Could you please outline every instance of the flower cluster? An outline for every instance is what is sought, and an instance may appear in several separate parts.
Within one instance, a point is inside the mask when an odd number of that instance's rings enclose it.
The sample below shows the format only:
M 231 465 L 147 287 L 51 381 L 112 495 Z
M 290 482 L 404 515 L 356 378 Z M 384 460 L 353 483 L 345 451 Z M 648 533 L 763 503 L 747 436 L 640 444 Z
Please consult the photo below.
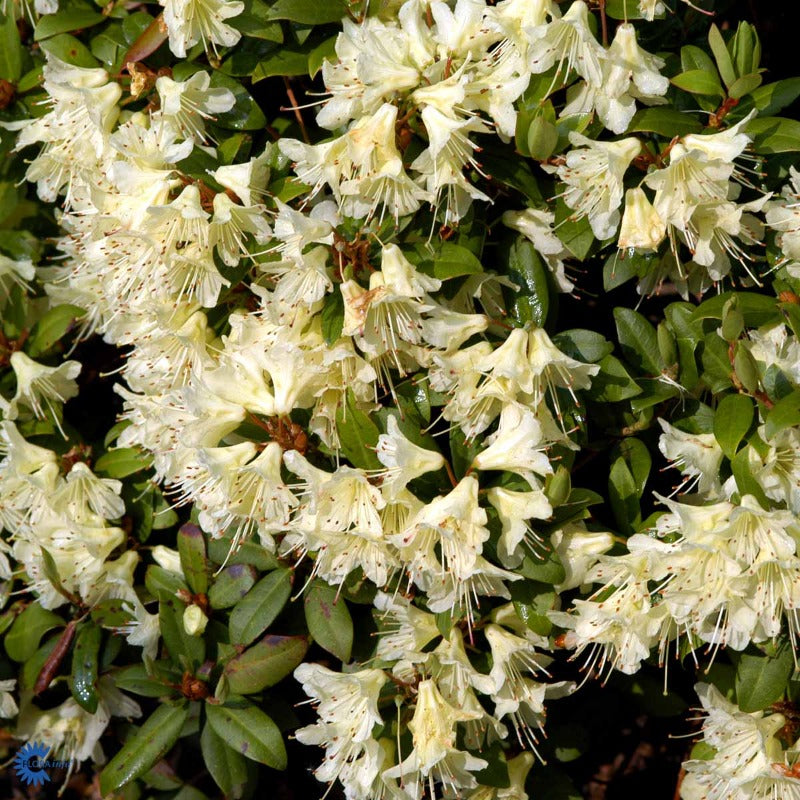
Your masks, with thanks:
M 277 769 L 287 766 L 278 717 L 292 718 L 274 687 L 292 675 L 317 715 L 301 711 L 295 738 L 325 751 L 314 777 L 342 787 L 348 800 L 526 800 L 545 759 L 570 761 L 569 749 L 545 741 L 545 716 L 580 688 L 568 660 L 582 659 L 586 676 L 630 675 L 674 655 L 687 671 L 714 659 L 731 660 L 738 707 L 702 683 L 703 743 L 685 766 L 684 799 L 800 798 L 786 716 L 773 704 L 785 697 L 800 627 L 800 172 L 776 155 L 796 148 L 776 112 L 795 90 L 791 82 L 762 87 L 759 42 L 751 26 L 708 35 L 710 52 L 688 43 L 677 59 L 659 49 L 667 8 L 661 2 L 631 2 L 615 23 L 613 4 L 540 0 L 406 0 L 368 9 L 347 3 L 347 19 L 302 1 L 160 0 L 157 17 L 122 6 L 78 14 L 81 24 L 104 26 L 82 51 L 81 31 L 5 3 L 0 30 L 12 56 L 0 60 L 0 125 L 11 171 L 0 165 L 0 628 L 0 717 L 15 718 L 15 737 L 45 743 L 55 757 L 103 762 L 100 740 L 113 717 L 137 718 L 143 710 L 119 688 L 160 702 L 102 773 L 103 795 L 136 781 L 169 783 L 154 765 L 179 738 L 192 739 L 226 797 L 248 795 L 246 758 Z M 113 430 L 84 432 L 75 412 L 94 381 L 113 379 Z M 611 313 L 597 297 L 635 277 L 642 304 Z M 318 77 L 315 131 L 297 97 L 305 69 Z M 781 678 L 748 702 L 746 672 L 753 660 Z M 33 208 L 57 206 L 33 236 L 5 236 Z M 293 117 L 272 118 L 271 80 L 282 70 Z M 97 369 L 89 348 L 101 338 L 114 364 Z M 25 14 L 35 25 L 36 49 L 25 46 Z M 14 182 L 35 186 L 39 207 Z M 36 14 L 61 13 L 37 0 Z

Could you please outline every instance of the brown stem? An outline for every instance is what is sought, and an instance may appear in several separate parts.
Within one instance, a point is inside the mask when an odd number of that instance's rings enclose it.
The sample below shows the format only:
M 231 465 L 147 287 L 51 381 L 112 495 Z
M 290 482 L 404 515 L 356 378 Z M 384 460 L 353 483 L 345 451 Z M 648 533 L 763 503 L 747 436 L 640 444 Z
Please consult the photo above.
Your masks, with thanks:
M 310 139 L 297 101 L 288 77 L 284 76 L 283 79 L 288 97 L 291 104 L 290 109 L 281 108 L 281 111 L 288 110 L 293 110 L 294 113 L 300 127 L 303 138 L 306 144 L 311 144 Z

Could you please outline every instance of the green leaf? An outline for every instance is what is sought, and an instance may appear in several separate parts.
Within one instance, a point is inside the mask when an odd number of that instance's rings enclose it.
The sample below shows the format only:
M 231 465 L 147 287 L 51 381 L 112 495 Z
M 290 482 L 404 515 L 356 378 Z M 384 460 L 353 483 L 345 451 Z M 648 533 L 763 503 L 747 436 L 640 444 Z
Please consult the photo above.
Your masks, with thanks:
M 728 49 L 720 31 L 716 24 L 712 24 L 709 31 L 708 40 L 716 62 L 717 67 L 722 78 L 727 87 L 731 87 L 737 79 L 737 75 Z
M 212 74 L 211 87 L 227 88 L 233 93 L 235 100 L 233 108 L 226 112 L 217 114 L 215 118 L 215 124 L 223 128 L 242 131 L 261 130 L 266 126 L 266 119 L 261 109 L 246 88 L 237 80 L 217 70 Z
M 548 273 L 533 245 L 526 237 L 518 236 L 510 248 L 507 274 L 509 278 L 519 286 L 519 291 L 514 293 L 514 301 L 511 313 L 520 324 L 533 322 L 540 327 L 544 326 L 550 305 L 549 298 Z
M 729 90 L 730 98 L 739 99 L 749 94 L 759 86 L 760 86 L 763 80 L 762 76 L 757 73 L 750 73 L 739 78 L 732 84 Z
M 65 625 L 64 620 L 56 614 L 41 607 L 37 602 L 32 602 L 15 620 L 3 641 L 6 652 L 11 659 L 18 662 L 25 662 L 34 655 L 44 634 L 51 630 Z
M 765 435 L 767 440 L 771 440 L 776 434 L 788 427 L 792 427 L 800 424 L 800 390 L 795 390 L 778 401 L 769 411 L 766 417 L 765 428 Z
M 271 718 L 259 709 L 245 701 L 237 701 L 222 705 L 206 704 L 205 708 L 208 722 L 216 734 L 233 749 L 250 759 L 279 770 L 286 769 L 287 758 L 284 744 L 280 731 Z
M 528 152 L 531 158 L 540 161 L 548 159 L 555 151 L 558 143 L 559 135 L 558 129 L 554 123 L 542 115 L 537 115 L 532 121 L 528 129 L 526 143 Z
M 263 0 L 246 0 L 244 11 L 240 14 L 226 22 L 246 36 L 280 44 L 284 41 L 283 31 L 280 23 L 276 21 L 269 21 L 269 5 Z
M 793 103 L 800 95 L 800 77 L 794 77 L 760 86 L 752 91 L 740 104 L 737 110 L 747 111 L 752 107 L 758 109 L 762 116 L 770 116 L 775 114 Z
M 378 428 L 369 416 L 357 408 L 352 391 L 348 391 L 345 402 L 336 410 L 336 423 L 342 452 L 354 466 L 364 469 L 381 469 L 382 466 L 375 453 L 380 433 Z
M 600 372 L 592 378 L 591 388 L 588 393 L 592 399 L 609 402 L 616 402 L 634 397 L 642 391 L 619 360 L 612 355 L 608 355 L 599 360 Z
M 230 691 L 236 694 L 253 694 L 276 684 L 288 675 L 301 663 L 309 645 L 308 640 L 300 636 L 286 636 L 268 635 L 238 656 L 229 661 L 225 667 L 224 674 L 228 681 Z
M 728 344 L 714 332 L 704 337 L 701 358 L 703 369 L 702 379 L 714 393 L 722 392 L 731 386 L 731 377 L 733 370 L 728 353 Z
M 605 339 L 600 333 L 585 329 L 572 329 L 553 335 L 553 343 L 565 354 L 584 363 L 597 363 L 613 351 L 613 344 Z
M 418 244 L 411 256 L 419 259 L 417 266 L 424 272 L 442 281 L 471 274 L 480 274 L 484 271 L 481 263 L 474 253 L 465 247 L 449 241 L 439 240 L 435 243 L 422 243 Z
M 81 626 L 76 638 L 72 658 L 72 667 L 70 685 L 72 696 L 79 705 L 91 714 L 96 712 L 98 705 L 97 685 L 98 673 L 98 662 L 102 633 L 101 627 L 90 623 Z
M 325 60 L 335 62 L 337 61 L 335 50 L 335 45 L 338 39 L 338 35 L 334 35 L 324 41 L 310 52 L 308 56 L 308 73 L 310 77 L 314 78 L 324 64 Z
M 354 629 L 352 619 L 346 603 L 342 597 L 337 597 L 336 589 L 317 579 L 313 581 L 304 598 L 304 610 L 309 632 L 313 638 L 323 649 L 332 654 L 345 663 L 349 662 L 352 650 Z
M 556 203 L 555 216 L 555 232 L 559 239 L 575 258 L 582 261 L 588 254 L 595 241 L 595 237 L 587 217 L 576 220 L 573 216 L 573 211 L 567 207 L 560 196 Z
M 609 475 L 608 484 L 610 504 L 616 520 L 621 529 L 626 533 L 633 532 L 641 520 L 638 486 L 626 462 L 621 456 L 613 461 Z
M 771 507 L 771 503 L 764 493 L 760 483 L 753 474 L 750 463 L 751 445 L 741 449 L 731 461 L 731 467 L 740 495 L 753 495 L 763 508 L 767 509 Z
M 259 544 L 249 541 L 240 544 L 234 553 L 229 552 L 233 542 L 231 536 L 227 535 L 217 539 L 212 539 L 207 543 L 208 553 L 211 560 L 217 564 L 227 563 L 227 565 L 246 564 L 251 566 L 260 571 L 265 572 L 276 568 L 279 564 L 275 556 Z
M 736 454 L 739 445 L 747 433 L 752 423 L 755 413 L 755 409 L 752 399 L 742 394 L 730 394 L 724 396 L 717 406 L 714 417 L 714 435 L 723 452 L 729 459 L 733 459 Z
M 737 308 L 742 314 L 745 325 L 749 327 L 758 327 L 780 321 L 781 317 L 775 298 L 753 292 L 725 292 L 701 303 L 691 315 L 691 321 L 695 321 L 710 318 L 721 320 L 727 303 L 735 294 L 737 300 Z
M 59 9 L 56 14 L 46 15 L 40 18 L 34 32 L 34 41 L 40 41 L 52 37 L 57 34 L 62 34 L 85 29 L 103 22 L 106 18 L 102 14 L 87 7 L 81 8 L 70 8 Z
M 231 644 L 249 644 L 268 628 L 283 609 L 291 594 L 292 574 L 289 569 L 282 568 L 273 571 L 260 580 L 234 608 L 230 616 L 229 624 Z
M 213 779 L 225 795 L 233 800 L 238 800 L 243 796 L 247 780 L 247 772 L 246 763 L 242 755 L 232 748 L 218 735 L 214 731 L 210 724 L 205 724 L 200 738 L 203 760 Z
M 54 56 L 67 63 L 86 68 L 94 68 L 99 66 L 98 62 L 84 44 L 76 38 L 68 34 L 59 34 L 41 42 L 41 48 L 50 55 Z
M 534 556 L 530 554 L 526 555 L 518 570 L 525 577 L 543 584 L 553 585 L 562 583 L 565 579 L 565 573 L 564 568 L 555 550 L 550 550 L 542 557 Z
M 100 472 L 112 478 L 123 478 L 150 467 L 152 463 L 152 457 L 135 447 L 116 448 L 108 451 L 99 458 L 95 464 L 94 468 L 96 472 Z
M 753 147 L 758 153 L 769 154 L 800 151 L 800 121 L 778 117 L 759 117 L 748 122 L 744 131 L 753 138 Z
M 101 627 L 112 629 L 120 627 L 130 622 L 133 618 L 132 614 L 123 608 L 125 601 L 121 599 L 107 599 L 97 603 L 92 607 L 91 616 L 92 621 L 97 625 Z
M 182 703 L 178 705 L 160 705 L 135 734 L 129 738 L 121 749 L 103 770 L 100 779 L 100 791 L 105 796 L 110 795 L 146 772 L 168 752 L 177 740 L 188 717 L 188 704 Z
M 178 533 L 177 539 L 182 571 L 191 591 L 197 594 L 208 592 L 208 565 L 206 553 L 205 538 L 199 527 L 190 523 L 183 524 Z
M 85 310 L 76 306 L 66 304 L 62 304 L 49 309 L 36 323 L 32 330 L 26 349 L 29 355 L 35 358 L 47 352 L 57 342 L 73 329 L 76 321 L 85 315 Z
M 175 596 L 179 591 L 188 591 L 188 587 L 183 580 L 182 576 L 161 567 L 155 564 L 151 564 L 147 568 L 145 575 L 145 586 L 149 593 L 160 600 L 169 600 Z
M 229 564 L 217 576 L 208 593 L 209 603 L 213 609 L 222 609 L 232 607 L 241 601 L 248 593 L 256 582 L 257 571 L 251 566 L 243 564 Z
M 614 454 L 624 460 L 633 478 L 638 497 L 642 497 L 651 470 L 652 460 L 649 451 L 644 443 L 635 437 L 627 437 L 614 449 Z
M 260 61 L 253 71 L 252 76 L 252 82 L 256 83 L 266 78 L 276 76 L 294 76 L 305 75 L 308 70 L 308 54 L 303 50 L 297 50 L 283 47 L 267 58 Z
M 162 697 L 170 694 L 171 689 L 162 682 L 149 675 L 146 665 L 139 663 L 111 672 L 116 687 L 122 690 L 147 697 Z
M 347 15 L 347 7 L 342 0 L 327 0 L 323 3 L 316 0 L 278 0 L 272 6 L 269 12 L 269 19 L 284 19 L 309 25 L 318 25 L 328 23 L 338 22 Z
M 660 374 L 664 366 L 659 353 L 657 333 L 654 327 L 639 313 L 629 308 L 619 307 L 613 311 L 619 342 L 625 359 L 643 373 L 650 376 L 656 376 Z
M 0 12 L 0 77 L 14 84 L 18 81 L 22 74 L 23 56 L 23 50 L 14 14 L 10 13 L 7 15 Z M 14 7 L 10 4 L 5 5 L 9 11 Z
M 724 97 L 725 93 L 716 76 L 704 71 L 695 69 L 684 72 L 672 78 L 671 83 L 681 89 L 690 93 L 703 95 Z
M 713 59 L 702 49 L 694 45 L 684 45 L 680 51 L 682 72 L 693 71 L 703 71 L 715 76 L 717 72 Z
M 341 336 L 343 327 L 344 313 L 344 301 L 341 294 L 338 290 L 326 295 L 324 299 L 324 304 L 320 316 L 322 328 L 322 333 L 326 344 L 329 346 L 335 343 Z
M 651 132 L 670 139 L 676 136 L 681 136 L 692 133 L 699 133 L 703 127 L 701 123 L 688 114 L 671 107 L 666 106 L 640 109 L 634 116 L 628 129 L 628 133 L 637 132 Z
M 760 43 L 754 27 L 745 21 L 741 21 L 738 26 L 732 42 L 730 44 L 733 57 L 735 61 L 736 70 L 739 75 L 744 75 L 756 71 L 759 65 L 761 50 Z
M 785 642 L 779 647 L 777 655 L 773 658 L 761 653 L 746 651 L 739 656 L 735 681 L 737 704 L 743 712 L 750 713 L 765 709 L 782 698 L 794 669 L 794 662 L 791 647 Z

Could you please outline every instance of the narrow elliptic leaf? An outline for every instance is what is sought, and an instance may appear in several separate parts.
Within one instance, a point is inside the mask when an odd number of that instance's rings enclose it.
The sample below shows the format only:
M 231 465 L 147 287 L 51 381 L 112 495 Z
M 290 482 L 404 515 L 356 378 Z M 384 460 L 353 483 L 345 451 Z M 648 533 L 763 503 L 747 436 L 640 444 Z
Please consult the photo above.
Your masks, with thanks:
M 214 732 L 239 753 L 250 759 L 279 770 L 285 769 L 287 761 L 285 746 L 280 731 L 271 718 L 258 708 L 245 701 L 232 701 L 225 705 L 205 704 L 207 719 Z
M 231 692 L 238 694 L 253 694 L 276 684 L 293 671 L 301 662 L 308 648 L 308 641 L 305 637 L 268 635 L 261 640 L 227 663 L 224 672 Z
M 755 412 L 755 408 L 752 399 L 742 394 L 730 394 L 723 397 L 716 408 L 714 419 L 714 434 L 723 452 L 729 459 L 733 459 L 736 454 L 739 445 L 747 433 L 752 423 Z
M 305 616 L 310 634 L 321 647 L 346 663 L 350 660 L 353 641 L 353 622 L 345 601 L 340 595 L 337 599 L 336 589 L 319 580 L 314 580 L 304 598 Z
M 234 608 L 230 617 L 229 626 L 232 644 L 249 644 L 268 628 L 284 607 L 290 596 L 292 583 L 290 569 L 276 569 L 260 580 Z
M 247 780 L 247 769 L 245 759 L 240 753 L 233 749 L 219 736 L 215 733 L 211 725 L 205 724 L 201 736 L 201 750 L 205 764 L 214 780 L 225 795 L 233 800 L 237 800 L 242 797 Z
M 205 538 L 200 528 L 193 524 L 187 523 L 180 527 L 178 534 L 178 550 L 180 555 L 181 567 L 190 589 L 195 593 L 206 593 L 208 589 L 208 564 L 206 554 Z
M 100 789 L 104 796 L 121 788 L 146 772 L 169 751 L 179 736 L 188 716 L 188 704 L 182 703 L 178 705 L 160 705 L 135 734 L 128 739 L 122 748 L 103 770 L 100 780 Z

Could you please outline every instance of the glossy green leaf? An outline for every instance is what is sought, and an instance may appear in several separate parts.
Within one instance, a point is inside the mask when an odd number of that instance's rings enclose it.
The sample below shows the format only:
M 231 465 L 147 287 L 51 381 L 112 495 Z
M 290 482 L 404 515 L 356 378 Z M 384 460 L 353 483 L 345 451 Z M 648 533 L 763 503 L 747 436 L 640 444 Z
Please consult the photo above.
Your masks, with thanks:
M 735 682 L 737 704 L 742 711 L 748 713 L 759 711 L 767 708 L 773 703 L 781 699 L 786 689 L 788 681 L 794 670 L 794 663 L 791 646 L 787 642 L 780 647 L 775 657 L 770 657 L 762 653 L 748 651 L 741 654 L 738 659 Z
M 251 566 L 243 564 L 229 564 L 216 576 L 208 593 L 208 597 L 211 607 L 215 609 L 222 609 L 232 607 L 241 601 L 248 593 L 255 583 L 257 576 L 256 570 Z
M 726 86 L 730 88 L 737 79 L 737 74 L 730 54 L 727 46 L 717 25 L 712 24 L 709 31 L 708 40 L 715 59 L 718 70 Z
M 208 589 L 208 565 L 206 553 L 205 538 L 199 527 L 190 523 L 185 523 L 179 530 L 177 540 L 182 570 L 189 587 L 193 593 L 206 593 Z
M 231 692 L 238 694 L 253 694 L 276 684 L 292 672 L 301 662 L 308 648 L 308 642 L 305 637 L 268 635 L 231 660 L 226 665 L 224 671 Z
M 349 662 L 351 655 L 354 631 L 352 618 L 343 597 L 337 597 L 336 588 L 328 585 L 320 580 L 313 580 L 303 599 L 305 618 L 310 633 L 316 643 L 321 647 L 345 663 Z
M 211 725 L 207 724 L 203 729 L 200 739 L 203 760 L 210 774 L 223 793 L 232 800 L 238 800 L 243 796 L 247 780 L 247 771 L 245 759 L 241 754 L 229 746 L 224 739 L 215 733 Z
M 152 462 L 152 457 L 135 447 L 122 447 L 107 451 L 95 463 L 94 470 L 113 478 L 123 478 L 150 467 Z
M 72 655 L 72 667 L 70 685 L 72 696 L 79 705 L 91 714 L 96 712 L 98 705 L 97 685 L 98 675 L 98 661 L 102 636 L 102 628 L 90 623 L 81 626 L 76 637 Z
M 188 716 L 188 704 L 182 703 L 177 705 L 160 705 L 139 729 L 125 743 L 122 748 L 103 770 L 100 779 L 100 789 L 104 796 L 118 790 L 146 772 L 169 751 L 177 740 Z
M 278 0 L 271 7 L 269 13 L 269 19 L 284 19 L 310 25 L 317 25 L 338 22 L 347 15 L 347 7 L 342 0 L 326 0 L 326 2 L 319 2 L 315 0 Z
M 800 390 L 795 390 L 781 399 L 768 411 L 765 422 L 765 435 L 768 441 L 773 439 L 779 432 L 789 427 L 800 425 Z
M 25 662 L 35 653 L 44 634 L 51 630 L 65 625 L 64 619 L 51 611 L 42 608 L 39 604 L 34 602 L 30 605 L 15 619 L 3 641 L 6 652 L 11 659 L 18 662 Z
M 23 51 L 14 13 L 10 13 L 7 15 L 0 11 L 0 78 L 15 84 L 22 75 Z M 7 4 L 5 7 L 10 11 L 14 7 Z
M 606 355 L 599 362 L 600 372 L 592 378 L 591 388 L 588 393 L 595 400 L 610 402 L 616 402 L 634 397 L 641 393 L 641 389 L 618 359 L 612 355 Z
M 685 91 L 695 94 L 724 97 L 724 92 L 716 76 L 708 72 L 699 69 L 695 69 L 679 74 L 671 79 L 672 84 Z
M 274 570 L 260 580 L 234 608 L 231 614 L 229 624 L 231 642 L 238 644 L 249 644 L 268 628 L 285 606 L 291 594 L 292 574 L 289 569 L 282 568 Z
M 740 443 L 744 438 L 752 423 L 755 413 L 755 409 L 752 399 L 743 394 L 730 394 L 724 396 L 720 401 L 716 409 L 714 419 L 714 434 L 723 452 L 729 459 L 733 459 Z
M 380 431 L 370 417 L 358 408 L 352 392 L 348 391 L 345 402 L 337 409 L 336 416 L 337 429 L 342 452 L 353 465 L 365 469 L 381 469 L 382 466 L 375 453 Z
M 271 718 L 258 708 L 248 703 L 240 701 L 231 702 L 225 705 L 206 704 L 206 712 L 208 723 L 219 737 L 237 752 L 248 758 L 276 769 L 285 769 L 287 761 L 286 751 L 281 733 Z
M 665 366 L 660 357 L 656 330 L 645 317 L 633 309 L 618 307 L 613 310 L 619 342 L 626 361 L 634 366 L 641 372 L 650 376 L 657 376 Z

